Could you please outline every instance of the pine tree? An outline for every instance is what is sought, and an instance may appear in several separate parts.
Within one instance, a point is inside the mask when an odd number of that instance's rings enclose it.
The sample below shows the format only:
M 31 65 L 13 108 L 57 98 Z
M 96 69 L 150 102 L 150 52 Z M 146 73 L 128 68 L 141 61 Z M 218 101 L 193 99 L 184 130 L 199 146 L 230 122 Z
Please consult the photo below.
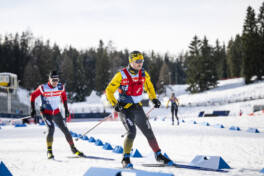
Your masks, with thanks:
M 38 78 L 40 78 L 40 74 L 39 69 L 35 62 L 33 58 L 28 62 L 28 63 L 25 68 L 24 71 L 25 69 L 23 76 L 23 81 L 22 79 L 23 85 L 26 89 L 31 90 L 35 89 L 40 85 L 44 83 Z
M 222 51 L 223 53 L 223 57 L 224 57 L 222 65 L 223 67 L 223 68 L 222 72 L 223 70 L 222 75 L 223 77 L 221 78 L 225 79 L 231 76 L 229 75 L 228 71 L 227 66 L 227 57 L 225 44 L 224 43 Z
M 147 71 L 151 78 L 151 81 L 153 85 L 155 90 L 158 91 L 157 88 L 157 84 L 159 75 L 159 71 L 156 65 L 157 59 L 154 51 L 152 51 L 151 54 L 150 59 L 150 63 Z
M 186 60 L 187 64 L 187 68 L 186 75 L 187 73 L 187 78 L 186 82 L 190 86 L 186 89 L 192 93 L 194 93 L 201 92 L 216 87 L 217 83 L 217 79 L 216 66 L 213 59 L 213 50 L 211 46 L 210 46 L 206 37 L 205 36 L 202 42 L 197 38 L 199 37 L 195 36 L 189 47 L 190 49 L 189 53 L 190 53 Z
M 159 74 L 159 70 L 157 66 L 158 59 L 157 56 L 154 51 L 151 51 L 150 56 L 148 58 L 149 61 L 148 66 L 144 61 L 143 67 L 148 73 L 151 78 L 151 81 L 153 84 L 155 91 L 158 91 L 157 85 Z
M 19 83 L 23 86 L 24 86 L 24 74 L 26 70 L 25 69 L 27 65 L 30 61 L 32 58 L 30 54 L 30 42 L 32 41 L 33 35 L 30 31 L 25 31 L 27 32 L 22 32 L 22 34 L 20 38 L 20 57 L 19 72 L 18 74 L 20 78 L 20 80 L 23 80 Z
M 104 44 L 102 40 L 100 40 L 98 50 L 97 48 L 96 65 L 96 71 L 95 88 L 96 90 L 98 95 L 99 95 L 103 94 L 103 92 L 107 86 L 110 80 L 109 79 L 109 70 L 110 70 L 108 58 L 106 49 L 104 48 Z
M 249 6 L 247 10 L 247 13 L 243 28 L 242 40 L 243 60 L 242 66 L 243 68 L 243 74 L 245 77 L 245 83 L 247 84 L 251 83 L 251 77 L 257 73 L 257 63 L 258 57 L 257 53 L 258 49 L 257 45 L 258 45 L 257 41 L 258 41 L 257 29 L 257 25 L 255 15 L 254 9 L 253 9 Z M 258 77 L 260 76 L 258 75 L 257 75 Z
M 175 72 L 174 74 L 175 70 L 175 64 L 173 62 L 173 58 L 171 56 L 170 57 L 168 53 L 165 54 L 165 58 L 164 60 L 166 63 L 168 67 L 168 72 L 167 70 L 168 74 L 168 78 L 169 80 L 168 84 L 172 84 L 174 82 L 175 78 Z
M 149 64 L 149 69 L 147 71 L 151 78 L 151 81 L 153 85 L 155 90 L 157 91 L 157 86 L 159 75 L 159 71 L 155 63 L 151 62 L 150 66 Z
M 263 2 L 261 7 L 260 8 L 258 18 L 257 20 L 259 28 L 258 27 L 259 42 L 258 51 L 259 55 L 258 62 L 259 69 L 261 73 L 260 74 L 262 77 L 264 74 L 264 2 Z
M 86 78 L 86 91 L 88 97 L 91 94 L 92 90 L 95 90 L 95 81 L 96 69 L 95 65 L 96 61 L 96 51 L 93 49 L 91 49 L 82 54 L 83 60 L 83 65 L 85 73 L 84 74 Z
M 168 70 L 169 70 L 167 63 L 164 61 L 161 68 L 159 73 L 159 77 L 157 87 L 160 93 L 166 91 L 165 87 L 169 84 L 169 74 Z M 166 95 L 166 92 L 165 93 Z
M 231 77 L 238 77 L 242 76 L 242 41 L 240 35 L 237 34 L 235 38 L 235 40 L 231 39 L 228 44 L 227 51 L 227 63 L 230 76 Z
M 52 49 L 52 64 L 54 64 L 54 70 L 57 70 L 60 74 L 60 63 L 61 55 L 61 51 L 58 45 L 55 43 L 52 48 L 51 51 Z
M 201 52 L 201 56 L 202 56 L 200 61 L 201 67 L 200 78 L 198 81 L 199 86 L 200 90 L 198 91 L 202 92 L 203 91 L 211 89 L 209 88 L 214 88 L 216 87 L 218 78 L 217 79 L 216 64 L 214 63 L 213 56 L 213 48 L 210 46 L 206 37 L 205 36 L 202 43 Z
M 20 44 L 19 45 L 20 38 L 17 32 L 13 41 L 12 61 L 13 63 L 11 67 L 12 71 L 13 70 L 12 72 L 18 75 L 18 79 L 21 80 L 22 76 L 21 78 L 20 72 L 21 74 L 20 65 L 22 64 L 21 59 Z
M 121 52 L 115 51 L 108 51 L 107 49 L 108 56 L 109 54 L 109 59 L 111 59 L 111 62 L 109 62 L 110 66 L 110 70 L 109 77 L 113 77 L 116 73 L 119 70 L 127 66 L 128 62 L 128 55 L 126 59 L 126 57 L 123 53 L 121 50 Z
M 218 79 L 227 78 L 223 75 L 225 75 L 225 69 L 226 69 L 225 65 L 226 61 L 226 57 L 225 48 L 221 46 L 220 45 L 218 39 L 216 42 L 216 45 L 213 52 L 213 59 L 216 66 L 217 75 Z
M 11 67 L 13 67 L 13 63 L 15 63 L 13 56 L 12 58 L 13 50 L 13 46 L 12 42 L 13 38 L 12 34 L 7 35 L 9 36 L 6 35 L 4 38 L 4 40 L 2 46 L 2 60 L 1 64 L 2 66 L 0 71 L 3 72 L 13 72 L 14 74 L 14 68 Z
M 201 42 L 198 38 L 197 36 L 194 36 L 193 40 L 190 45 L 189 48 L 189 54 L 186 59 L 186 68 L 187 66 L 186 74 L 187 76 L 186 83 L 190 86 L 186 89 L 192 93 L 196 93 L 200 91 L 200 89 L 197 83 L 197 80 L 200 79 L 201 72 L 199 60 L 201 59 L 201 55 L 200 51 L 202 43 Z
M 184 70 L 185 70 L 185 60 L 187 53 L 180 53 L 179 56 L 178 55 L 174 64 L 175 70 L 172 74 L 174 75 L 175 74 L 174 78 L 171 79 L 175 80 L 175 84 L 185 84 L 186 82 L 185 83 L 186 78 L 186 74 Z
M 37 39 L 31 52 L 32 57 L 34 58 L 34 62 L 39 69 L 40 76 L 39 78 L 41 82 L 47 82 L 48 80 L 48 76 L 49 72 L 55 69 L 55 66 L 52 59 L 53 59 L 53 54 L 48 41 L 47 40 L 45 45 L 42 40 L 38 39 Z
M 76 79 L 75 75 L 75 71 L 74 62 L 70 55 L 68 50 L 65 49 L 62 54 L 60 61 L 60 82 L 64 84 L 65 87 L 68 94 L 67 95 L 69 100 L 73 100 L 73 99 L 75 92 L 75 79 Z
M 144 62 L 143 67 L 145 70 L 149 70 L 149 68 L 151 61 L 151 57 L 150 57 L 145 53 L 143 52 L 142 54 L 144 58 Z
M 88 96 L 89 91 L 88 84 L 88 80 L 86 78 L 85 73 L 84 66 L 83 62 L 84 60 L 82 56 L 79 56 L 77 59 L 76 64 L 77 64 L 75 69 L 76 71 L 76 79 L 77 77 L 75 84 L 75 90 L 76 94 L 74 98 L 74 100 L 78 102 L 83 101 L 84 101 L 86 96 Z

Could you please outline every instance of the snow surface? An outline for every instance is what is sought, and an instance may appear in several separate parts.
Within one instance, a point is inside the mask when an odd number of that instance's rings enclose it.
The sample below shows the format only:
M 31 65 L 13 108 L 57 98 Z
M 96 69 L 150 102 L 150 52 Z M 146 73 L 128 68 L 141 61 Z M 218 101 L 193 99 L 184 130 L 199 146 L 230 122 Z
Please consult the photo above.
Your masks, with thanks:
M 258 175 L 259 171 L 263 168 L 264 158 L 264 152 L 263 148 L 264 142 L 264 137 L 263 116 L 255 117 L 227 117 L 186 119 L 186 123 L 182 123 L 178 126 L 172 126 L 169 119 L 156 121 L 150 120 L 155 134 L 161 149 L 169 155 L 176 163 L 187 164 L 197 155 L 216 156 L 221 156 L 233 169 L 226 175 Z M 0 132 L 0 158 L 9 169 L 13 175 L 29 176 L 42 175 L 82 175 L 91 167 L 121 168 L 121 154 L 116 154 L 111 151 L 105 150 L 93 143 L 81 140 L 75 142 L 77 148 L 88 155 L 112 158 L 116 161 L 95 160 L 82 158 L 69 158 L 73 155 L 61 131 L 57 127 L 54 136 L 53 151 L 57 161 L 51 161 L 46 159 L 46 145 L 44 132 L 47 128 L 44 126 L 31 125 L 27 127 L 16 128 L 12 126 L 3 126 Z M 144 158 L 131 158 L 135 168 L 155 172 L 172 173 L 176 175 L 218 175 L 221 173 L 170 168 L 145 168 L 140 165 L 143 163 L 152 163 L 153 159 L 149 158 L 149 154 L 152 153 L 147 141 L 138 129 L 137 136 L 134 143 L 134 149 L 138 149 Z M 113 147 L 116 145 L 122 145 L 124 139 L 120 136 L 126 132 L 120 121 L 108 121 L 103 123 L 87 135 L 89 137 L 93 136 L 94 138 L 110 143 Z M 68 124 L 68 129 L 81 135 L 94 126 L 97 122 L 73 122 Z M 192 124 L 187 122 L 190 120 L 195 120 L 199 123 L 205 121 L 212 125 L 207 127 L 199 124 Z M 245 132 L 249 127 L 257 127 L 262 133 L 251 133 Z M 236 125 L 240 127 L 242 131 L 232 131 L 227 129 L 232 125 Z M 214 128 L 213 124 L 222 123 L 226 128 L 222 129 Z M 155 109 L 152 113 L 159 111 Z
M 248 97 L 253 96 L 262 97 L 263 93 L 264 82 L 260 82 L 250 85 L 243 85 L 243 79 L 234 79 L 219 82 L 218 88 L 199 94 L 191 95 L 185 93 L 186 85 L 180 86 L 172 86 L 171 92 L 167 91 L 169 96 L 172 92 L 182 92 L 177 95 L 181 104 L 198 102 L 207 104 L 197 106 L 195 105 L 180 107 L 179 112 L 180 120 L 184 119 L 186 123 L 182 123 L 178 126 L 171 126 L 170 111 L 165 108 L 168 99 L 163 95 L 159 97 L 162 101 L 163 107 L 159 109 L 154 109 L 150 114 L 150 122 L 160 147 L 167 155 L 177 163 L 184 164 L 188 164 L 196 155 L 215 156 L 221 156 L 228 164 L 232 169 L 227 173 L 220 173 L 182 169 L 168 168 L 148 168 L 140 166 L 143 163 L 150 163 L 154 162 L 153 154 L 143 134 L 138 130 L 133 148 L 138 149 L 144 158 L 132 158 L 131 160 L 137 169 L 155 172 L 170 173 L 178 175 L 262 175 L 258 172 L 264 167 L 264 116 L 262 112 L 257 113 L 260 115 L 249 116 L 248 114 L 252 112 L 254 105 L 259 105 L 263 104 L 263 99 L 259 99 L 248 101 L 231 101 L 235 99 L 243 100 Z M 97 160 L 81 158 L 74 158 L 62 132 L 57 127 L 54 136 L 53 150 L 56 161 L 47 160 L 46 155 L 46 140 L 44 132 L 46 127 L 32 124 L 27 127 L 16 128 L 12 126 L 2 126 L 0 130 L 0 158 L 11 172 L 14 175 L 28 176 L 39 175 L 39 176 L 54 175 L 74 176 L 82 175 L 91 167 L 120 168 L 122 155 L 105 150 L 93 143 L 81 140 L 75 141 L 76 147 L 87 155 L 112 158 L 116 161 Z M 125 133 L 125 129 L 120 121 L 106 121 L 86 135 L 89 137 L 93 137 L 109 143 L 114 147 L 117 145 L 123 145 L 123 138 L 120 136 Z M 83 134 L 99 122 L 97 121 L 89 121 L 85 122 L 72 122 L 67 124 L 69 129 L 77 134 Z M 84 108 L 95 107 L 102 111 L 102 99 L 92 94 L 92 99 L 88 97 L 86 102 L 69 105 L 78 108 Z M 209 117 L 197 118 L 199 111 L 211 112 L 214 110 L 230 110 L 230 116 L 226 117 Z M 247 132 L 247 128 L 257 128 L 261 133 L 251 133 Z M 232 131 L 228 129 L 232 126 L 239 126 L 242 131 Z M 213 127 L 216 124 L 223 124 L 225 128 L 222 129 Z M 199 123 L 208 122 L 211 126 L 204 126 Z M 243 109 L 243 115 L 238 117 L 238 112 Z M 152 107 L 145 107 L 145 112 L 149 111 Z M 198 124 L 189 123 L 194 119 Z M 106 111 L 111 112 L 112 108 L 106 108 Z M 92 104 L 88 103 L 93 100 Z M 154 117 L 158 118 L 154 121 Z

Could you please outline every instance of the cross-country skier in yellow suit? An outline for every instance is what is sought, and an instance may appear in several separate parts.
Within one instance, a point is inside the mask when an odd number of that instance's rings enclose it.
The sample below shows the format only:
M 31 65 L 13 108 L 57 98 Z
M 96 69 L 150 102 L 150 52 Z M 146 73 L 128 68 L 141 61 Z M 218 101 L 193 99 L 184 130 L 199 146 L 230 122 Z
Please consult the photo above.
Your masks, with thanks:
M 136 126 L 139 128 L 147 139 L 149 144 L 155 155 L 156 161 L 164 163 L 171 166 L 174 162 L 167 158 L 162 154 L 156 139 L 154 135 L 150 124 L 143 109 L 141 104 L 143 89 L 144 88 L 153 104 L 155 108 L 159 108 L 161 103 L 156 97 L 155 91 L 149 75 L 146 71 L 142 68 L 144 60 L 143 55 L 137 51 L 132 51 L 129 56 L 129 63 L 128 67 L 122 69 L 117 72 L 111 81 L 106 89 L 106 94 L 107 98 L 113 106 L 114 110 L 118 112 L 120 118 L 125 127 L 128 132 L 124 142 L 124 150 L 123 155 L 122 164 L 124 168 L 131 168 L 134 166 L 130 161 L 130 154 L 136 134 Z M 118 100 L 114 97 L 114 93 L 115 93 L 118 88 L 119 96 Z

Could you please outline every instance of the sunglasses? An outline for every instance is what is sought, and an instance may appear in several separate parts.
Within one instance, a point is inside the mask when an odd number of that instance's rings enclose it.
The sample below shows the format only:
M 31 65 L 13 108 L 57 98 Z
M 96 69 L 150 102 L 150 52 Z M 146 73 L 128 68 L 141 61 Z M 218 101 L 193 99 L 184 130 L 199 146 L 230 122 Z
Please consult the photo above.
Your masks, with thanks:
M 52 82 L 58 82 L 60 80 L 58 79 L 52 79 Z
M 134 61 L 136 62 L 134 63 L 140 64 L 144 62 L 144 60 L 143 59 L 139 59 Z

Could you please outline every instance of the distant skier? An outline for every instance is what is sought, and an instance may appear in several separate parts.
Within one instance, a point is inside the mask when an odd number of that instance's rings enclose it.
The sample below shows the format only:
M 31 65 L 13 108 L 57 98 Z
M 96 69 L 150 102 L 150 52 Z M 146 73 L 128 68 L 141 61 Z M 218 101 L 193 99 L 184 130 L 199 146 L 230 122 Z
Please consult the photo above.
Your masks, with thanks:
M 147 117 L 143 110 L 141 101 L 142 99 L 143 87 L 147 92 L 149 97 L 154 105 L 155 108 L 159 108 L 161 103 L 156 97 L 155 91 L 149 75 L 142 67 L 144 62 L 143 55 L 137 51 L 132 51 L 129 56 L 129 66 L 118 71 L 111 81 L 106 89 L 106 94 L 107 98 L 114 108 L 114 111 L 117 111 L 128 133 L 124 142 L 124 148 L 123 155 L 122 164 L 124 168 L 132 168 L 133 166 L 130 161 L 130 154 L 136 134 L 136 129 L 135 125 L 139 128 L 147 139 L 150 146 L 154 152 L 156 160 L 159 162 L 161 162 L 171 166 L 174 162 L 167 158 L 162 154 L 151 127 Z M 115 99 L 114 94 L 118 88 L 119 96 L 118 101 Z
M 51 71 L 49 74 L 49 79 L 48 83 L 39 86 L 31 95 L 30 102 L 31 100 L 31 116 L 34 117 L 36 116 L 35 105 L 35 99 L 39 96 L 41 95 L 41 104 L 40 109 L 41 115 L 48 129 L 47 138 L 46 136 L 48 160 L 54 158 L 53 152 L 52 151 L 53 137 L 55 129 L 54 126 L 53 121 L 55 122 L 60 129 L 64 134 L 68 143 L 69 143 L 72 152 L 77 155 L 80 156 L 84 156 L 84 154 L 76 149 L 71 135 L 67 127 L 58 107 L 59 104 L 62 99 L 62 103 L 63 102 L 65 110 L 65 118 L 69 117 L 69 112 L 67 104 L 67 98 L 64 86 L 60 83 L 58 83 L 59 81 L 59 77 L 56 71 Z
M 242 116 L 243 112 L 240 108 L 239 115 L 240 116 Z
M 167 104 L 167 110 L 168 108 L 169 102 L 171 102 L 171 106 L 172 120 L 172 125 L 174 125 L 174 114 L 175 112 L 175 117 L 177 120 L 177 125 L 179 125 L 179 120 L 177 115 L 178 111 L 179 102 L 177 98 L 173 92 L 172 95 L 168 101 Z

